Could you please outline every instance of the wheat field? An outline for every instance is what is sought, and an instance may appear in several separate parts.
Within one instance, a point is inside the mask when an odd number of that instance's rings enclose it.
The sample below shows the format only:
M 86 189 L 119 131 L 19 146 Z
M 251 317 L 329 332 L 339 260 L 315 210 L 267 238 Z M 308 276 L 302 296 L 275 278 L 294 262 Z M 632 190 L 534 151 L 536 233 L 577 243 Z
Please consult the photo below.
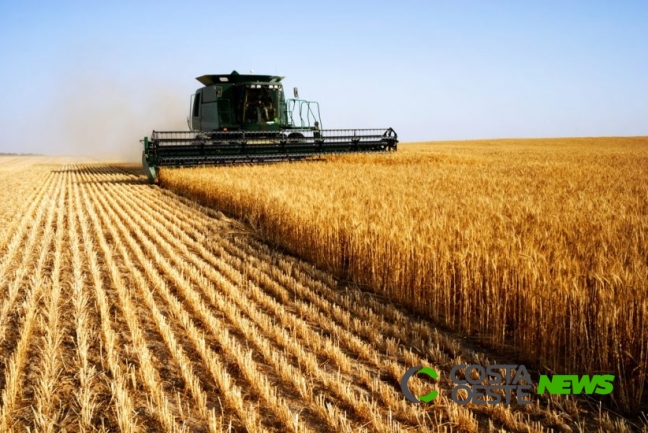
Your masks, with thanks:
M 0 308 L 0 431 L 65 431 L 349 431 L 535 432 L 556 431 L 648 431 L 647 424 L 637 417 L 627 418 L 569 396 L 540 396 L 529 406 L 454 405 L 449 399 L 451 383 L 447 375 L 452 366 L 462 363 L 494 364 L 509 359 L 445 328 L 438 328 L 428 319 L 323 269 L 270 246 L 257 233 L 268 229 L 259 213 L 252 227 L 158 186 L 148 185 L 136 166 L 84 162 L 70 158 L 0 157 Z M 430 405 L 414 405 L 404 399 L 397 382 L 412 365 L 430 365 L 442 374 L 438 382 L 412 381 L 413 392 L 438 389 L 441 395 Z M 404 273 L 405 262 L 394 265 Z M 179 170 L 173 174 L 190 174 L 191 170 Z
M 502 140 L 403 145 L 396 154 L 331 156 L 325 161 L 272 166 L 163 171 L 163 186 L 247 221 L 273 243 L 336 274 L 398 302 L 441 325 L 462 332 L 495 349 L 513 350 L 518 358 L 544 371 L 574 374 L 616 374 L 614 405 L 630 415 L 646 408 L 648 364 L 648 137 L 581 139 Z

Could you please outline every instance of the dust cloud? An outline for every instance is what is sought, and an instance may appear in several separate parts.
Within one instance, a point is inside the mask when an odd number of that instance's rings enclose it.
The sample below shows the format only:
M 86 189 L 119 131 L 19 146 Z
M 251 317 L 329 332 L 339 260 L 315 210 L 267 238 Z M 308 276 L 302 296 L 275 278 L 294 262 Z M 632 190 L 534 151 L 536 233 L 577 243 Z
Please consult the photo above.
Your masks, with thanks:
M 68 79 L 59 86 L 60 95 L 56 98 L 57 104 L 48 108 L 46 115 L 52 131 L 48 154 L 56 154 L 86 156 L 98 160 L 133 162 L 141 162 L 142 145 L 139 141 L 145 136 L 149 136 L 152 130 L 182 131 L 188 129 L 186 119 L 188 108 L 189 94 L 184 90 L 157 82 L 138 83 L 127 83 L 111 78 L 93 76 Z

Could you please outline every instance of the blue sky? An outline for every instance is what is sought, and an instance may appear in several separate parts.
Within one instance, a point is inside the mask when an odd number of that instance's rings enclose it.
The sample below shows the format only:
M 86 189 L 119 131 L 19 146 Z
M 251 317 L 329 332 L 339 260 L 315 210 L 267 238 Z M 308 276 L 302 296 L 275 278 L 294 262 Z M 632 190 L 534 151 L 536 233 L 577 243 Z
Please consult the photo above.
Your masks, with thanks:
M 0 103 L 0 152 L 86 153 L 93 150 L 139 152 L 139 139 L 153 130 L 184 128 L 190 94 L 201 85 L 194 78 L 207 73 L 250 72 L 284 75 L 286 88 L 299 86 L 301 97 L 320 101 L 325 128 L 394 127 L 402 141 L 522 137 L 648 135 L 648 1 L 349 1 L 291 2 L 282 0 L 258 2 L 72 1 L 50 2 L 1 0 L 0 5 L 0 77 L 3 87 Z

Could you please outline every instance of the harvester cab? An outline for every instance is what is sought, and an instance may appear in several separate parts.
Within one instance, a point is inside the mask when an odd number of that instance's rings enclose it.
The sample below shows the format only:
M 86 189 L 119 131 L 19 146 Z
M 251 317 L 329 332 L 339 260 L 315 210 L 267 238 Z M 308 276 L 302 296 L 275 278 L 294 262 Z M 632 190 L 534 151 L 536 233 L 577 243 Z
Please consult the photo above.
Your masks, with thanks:
M 371 152 L 396 150 L 398 141 L 396 132 L 391 128 L 379 129 L 323 130 L 318 102 L 299 99 L 297 89 L 294 89 L 294 98 L 285 99 L 281 76 L 241 74 L 234 71 L 227 75 L 206 75 L 196 78 L 204 87 L 199 88 L 190 98 L 189 131 L 153 131 L 150 137 L 144 137 L 143 167 L 151 182 L 157 179 L 159 167 L 273 162 L 287 160 L 295 160 L 326 153 Z
M 234 71 L 228 75 L 207 75 L 196 78 L 205 86 L 197 90 L 190 98 L 190 130 L 195 131 L 276 131 L 293 128 L 311 128 L 315 122 L 321 124 L 319 106 L 316 102 L 298 99 L 298 95 L 292 99 L 286 99 L 281 81 L 284 77 L 259 75 L 242 75 Z

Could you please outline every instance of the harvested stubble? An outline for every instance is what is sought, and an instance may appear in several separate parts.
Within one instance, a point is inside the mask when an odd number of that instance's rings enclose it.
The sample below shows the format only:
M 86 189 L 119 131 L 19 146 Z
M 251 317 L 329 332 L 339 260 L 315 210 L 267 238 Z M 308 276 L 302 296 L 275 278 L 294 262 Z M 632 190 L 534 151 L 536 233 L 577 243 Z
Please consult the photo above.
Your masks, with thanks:
M 612 373 L 616 375 L 614 400 L 625 412 L 635 412 L 643 405 L 648 367 L 648 138 L 509 140 L 402 145 L 398 153 L 386 155 L 350 155 L 328 158 L 327 162 L 172 170 L 162 171 L 162 186 L 247 221 L 270 241 L 341 276 L 381 293 L 444 325 L 474 335 L 493 347 L 514 348 L 520 358 L 546 371 L 585 374 Z

